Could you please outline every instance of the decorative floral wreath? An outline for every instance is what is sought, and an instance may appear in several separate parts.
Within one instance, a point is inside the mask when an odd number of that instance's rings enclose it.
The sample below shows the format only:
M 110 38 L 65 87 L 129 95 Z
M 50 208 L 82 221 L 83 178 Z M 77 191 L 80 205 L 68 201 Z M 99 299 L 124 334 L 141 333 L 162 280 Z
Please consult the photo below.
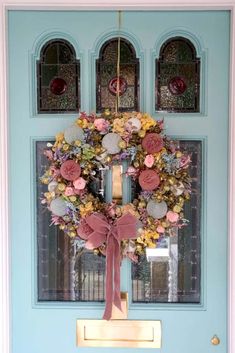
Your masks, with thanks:
M 138 256 L 144 252 L 146 248 L 155 248 L 161 238 L 174 235 L 176 229 L 186 225 L 187 221 L 184 217 L 183 210 L 184 202 L 190 198 L 191 184 L 188 168 L 190 162 L 190 156 L 180 151 L 177 141 L 172 141 L 163 134 L 163 121 L 157 121 L 148 114 L 137 112 L 113 113 L 106 111 L 100 116 L 82 113 L 72 126 L 68 127 L 64 132 L 56 135 L 56 140 L 54 144 L 48 143 L 45 152 L 50 164 L 41 179 L 42 183 L 48 184 L 48 191 L 44 195 L 42 203 L 46 204 L 52 215 L 52 222 L 65 232 L 69 237 L 78 239 L 81 247 L 93 249 L 96 254 L 106 254 L 106 300 L 109 304 L 105 311 L 104 318 L 109 319 L 111 315 L 111 302 L 120 307 L 119 293 L 120 289 L 120 259 L 126 256 L 138 262 Z M 106 203 L 102 193 L 92 191 L 92 184 L 100 178 L 99 172 L 111 168 L 115 163 L 120 165 L 124 160 L 128 165 L 125 175 L 133 180 L 139 189 L 139 192 L 131 203 L 120 205 L 115 201 Z M 107 288 L 108 282 L 112 284 L 111 288 Z M 114 291 L 113 288 L 113 268 L 114 272 Z

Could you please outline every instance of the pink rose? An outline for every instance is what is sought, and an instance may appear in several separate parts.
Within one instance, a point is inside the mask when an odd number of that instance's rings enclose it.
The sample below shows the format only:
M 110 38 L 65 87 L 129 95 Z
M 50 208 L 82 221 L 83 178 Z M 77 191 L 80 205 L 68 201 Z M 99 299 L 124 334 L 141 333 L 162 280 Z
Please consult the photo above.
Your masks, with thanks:
M 156 133 L 148 133 L 144 138 L 142 141 L 142 146 L 144 150 L 151 154 L 159 152 L 163 147 L 163 140 L 161 136 Z
M 53 177 L 57 177 L 60 176 L 60 169 L 55 168 L 57 167 L 52 166 L 51 165 L 50 170 L 52 173 Z
M 177 152 L 176 151 L 176 144 L 172 141 L 171 140 L 170 144 L 169 148 L 170 146 L 170 151 L 173 153 Z
M 146 170 L 142 171 L 139 177 L 139 183 L 142 189 L 147 191 L 151 191 L 157 188 L 160 183 L 160 179 L 158 174 L 156 171 L 148 169 L 149 170 Z
M 153 166 L 154 162 L 154 156 L 150 154 L 146 156 L 144 162 L 145 165 L 149 168 L 151 168 Z
M 129 166 L 126 172 L 126 175 L 129 176 L 136 177 L 138 173 L 137 169 L 132 166 Z
M 168 221 L 172 223 L 176 223 L 178 220 L 179 219 L 179 215 L 176 213 L 172 211 L 168 211 L 166 216 Z
M 51 221 L 52 219 L 52 224 L 57 225 L 63 224 L 63 220 L 62 222 L 61 219 L 59 216 L 53 215 L 52 214 Z
M 84 190 L 82 190 L 74 189 L 74 193 L 77 195 L 82 195 L 84 192 Z
M 114 217 L 116 213 L 116 204 L 117 203 L 113 202 L 109 204 L 108 205 L 108 206 L 106 210 L 108 214 L 110 217 Z
M 63 178 L 70 181 L 74 181 L 75 180 L 80 176 L 81 172 L 81 168 L 79 164 L 72 160 L 68 160 L 64 162 L 63 162 L 60 169 L 60 172 Z
M 135 253 L 134 255 L 134 252 L 127 252 L 126 255 L 129 259 L 135 263 L 138 263 L 138 257 Z
M 74 187 L 79 190 L 83 190 L 84 189 L 86 185 L 86 181 L 81 177 L 80 177 L 74 181 L 73 182 Z
M 164 227 L 163 227 L 160 225 L 158 225 L 157 229 L 156 229 L 158 233 L 164 233 L 165 231 Z
M 82 112 L 81 111 L 80 116 L 79 118 L 87 121 L 88 122 L 93 122 L 95 118 L 95 115 L 91 113 L 90 115 L 87 115 L 86 112 Z
M 49 160 L 53 160 L 53 152 L 50 150 L 46 150 L 45 149 L 44 154 Z
M 66 187 L 64 194 L 67 196 L 70 196 L 74 195 L 74 189 L 71 187 Z
M 159 121 L 158 122 L 159 127 L 162 131 L 164 127 L 164 120 L 163 119 Z
M 80 224 L 77 230 L 77 233 L 82 239 L 86 240 L 90 237 L 89 236 L 93 231 L 93 230 L 88 224 L 85 219 L 81 219 Z
M 180 162 L 180 167 L 184 169 L 185 169 L 187 168 L 191 161 L 191 159 L 189 155 L 185 156 L 185 155 L 181 157 Z
M 98 131 L 103 132 L 107 131 L 107 130 L 109 126 L 109 122 L 102 118 L 97 118 L 99 119 L 95 119 L 94 124 L 95 127 Z

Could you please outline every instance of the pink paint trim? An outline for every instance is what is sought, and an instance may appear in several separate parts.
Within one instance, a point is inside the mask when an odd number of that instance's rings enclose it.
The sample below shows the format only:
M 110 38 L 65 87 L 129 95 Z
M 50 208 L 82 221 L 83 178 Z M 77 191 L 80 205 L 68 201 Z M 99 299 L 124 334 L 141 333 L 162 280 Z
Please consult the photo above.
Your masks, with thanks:
M 229 221 L 228 225 L 229 237 L 229 247 L 228 276 L 229 282 L 228 301 L 229 305 L 228 320 L 228 331 L 229 353 L 235 353 L 235 124 L 234 120 L 235 114 L 235 49 L 235 3 L 231 13 L 231 36 L 230 41 L 231 49 L 230 88 L 230 134 L 229 138 L 230 148 L 230 164 L 229 187 L 229 196 L 230 194 L 229 203 Z
M 10 257 L 9 244 L 10 240 L 9 233 L 9 229 L 8 212 L 9 208 L 8 199 L 8 122 L 7 99 L 7 79 L 6 74 L 7 70 L 6 55 L 7 48 L 6 41 L 6 21 L 5 12 L 1 7 L 0 18 L 0 43 L 1 47 L 0 64 L 0 79 L 2 83 L 0 86 L 0 318 L 1 316 L 0 325 L 0 350 L 4 353 L 10 353 L 10 273 L 10 264 L 9 255 Z
M 230 197 L 229 204 L 229 269 L 229 316 L 228 320 L 229 330 L 229 349 L 228 353 L 235 353 L 235 248 L 235 124 L 234 120 L 235 116 L 235 47 L 234 43 L 235 35 L 235 21 L 234 17 L 235 5 L 235 0 L 228 1 L 196 0 L 189 1 L 185 0 L 166 0 L 162 1 L 154 0 L 150 0 L 146 1 L 142 0 L 105 0 L 101 1 L 97 0 L 74 0 L 74 2 L 68 2 L 65 0 L 41 0 L 39 3 L 34 0 L 29 0 L 25 1 L 17 0 L 13 2 L 0 0 L 0 83 L 1 81 L 0 90 L 0 318 L 0 349 L 1 353 L 10 353 L 10 272 L 9 245 L 10 241 L 9 224 L 8 181 L 8 130 L 7 91 L 7 84 L 6 75 L 7 69 L 6 54 L 7 50 L 6 39 L 6 14 L 8 9 L 23 10 L 31 9 L 36 10 L 62 10 L 67 9 L 71 10 L 75 9 L 84 10 L 88 9 L 92 10 L 119 9 L 138 9 L 147 10 L 156 9 L 161 10 L 165 9 L 178 10 L 194 9 L 209 10 L 231 10 L 232 15 L 231 20 L 231 65 L 230 104 L 230 178 L 229 193 Z
M 55 10 L 62 10 L 67 9 L 71 10 L 75 9 L 84 10 L 88 9 L 90 10 L 121 9 L 119 10 L 129 9 L 136 10 L 140 9 L 147 10 L 156 9 L 161 10 L 168 9 L 175 10 L 200 9 L 205 10 L 210 9 L 208 10 L 225 9 L 223 10 L 233 9 L 235 2 L 234 0 L 229 1 L 217 0 L 214 1 L 210 0 L 205 1 L 203 0 L 195 0 L 191 1 L 185 0 L 150 0 L 146 1 L 142 0 L 87 0 L 75 0 L 67 3 L 65 0 L 49 0 L 51 1 L 43 0 L 39 1 L 29 0 L 24 1 L 20 0 L 10 1 L 12 0 L 0 0 L 0 4 L 2 4 L 3 8 L 19 10 L 21 9 L 28 10 L 32 9 L 35 10 L 48 9 Z

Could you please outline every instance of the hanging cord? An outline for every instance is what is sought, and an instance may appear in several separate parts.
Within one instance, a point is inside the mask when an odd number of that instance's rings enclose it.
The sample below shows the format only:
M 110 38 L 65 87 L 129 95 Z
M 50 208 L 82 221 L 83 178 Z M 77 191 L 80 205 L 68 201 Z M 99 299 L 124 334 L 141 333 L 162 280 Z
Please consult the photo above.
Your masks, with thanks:
M 117 57 L 117 80 L 116 97 L 116 101 L 115 112 L 118 113 L 120 104 L 120 59 L 121 41 L 120 35 L 121 23 L 121 11 L 118 11 L 118 40 Z

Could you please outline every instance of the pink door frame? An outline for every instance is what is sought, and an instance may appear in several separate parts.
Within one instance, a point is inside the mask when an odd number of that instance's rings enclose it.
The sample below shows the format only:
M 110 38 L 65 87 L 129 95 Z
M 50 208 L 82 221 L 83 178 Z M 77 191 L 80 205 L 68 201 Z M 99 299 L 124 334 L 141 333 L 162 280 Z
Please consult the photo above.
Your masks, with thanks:
M 235 117 L 235 46 L 234 42 L 235 36 L 235 0 L 228 1 L 198 0 L 186 1 L 188 0 L 135 0 L 75 0 L 73 3 L 65 0 L 40 0 L 35 3 L 35 0 L 16 0 L 12 2 L 9 0 L 0 0 L 0 96 L 0 315 L 1 319 L 0 324 L 0 351 L 3 353 L 10 353 L 11 349 L 10 304 L 10 239 L 11 235 L 10 230 L 9 209 L 8 176 L 8 100 L 7 91 L 8 93 L 7 63 L 7 15 L 8 11 L 13 9 L 18 10 L 93 10 L 152 10 L 231 10 L 231 59 L 230 76 L 231 80 L 230 85 L 230 134 L 229 138 L 230 142 L 229 193 L 230 197 L 228 206 L 229 212 L 229 259 L 228 263 L 229 295 L 228 301 L 229 305 L 228 319 L 229 353 L 235 353 L 235 314 L 235 125 L 234 121 Z

